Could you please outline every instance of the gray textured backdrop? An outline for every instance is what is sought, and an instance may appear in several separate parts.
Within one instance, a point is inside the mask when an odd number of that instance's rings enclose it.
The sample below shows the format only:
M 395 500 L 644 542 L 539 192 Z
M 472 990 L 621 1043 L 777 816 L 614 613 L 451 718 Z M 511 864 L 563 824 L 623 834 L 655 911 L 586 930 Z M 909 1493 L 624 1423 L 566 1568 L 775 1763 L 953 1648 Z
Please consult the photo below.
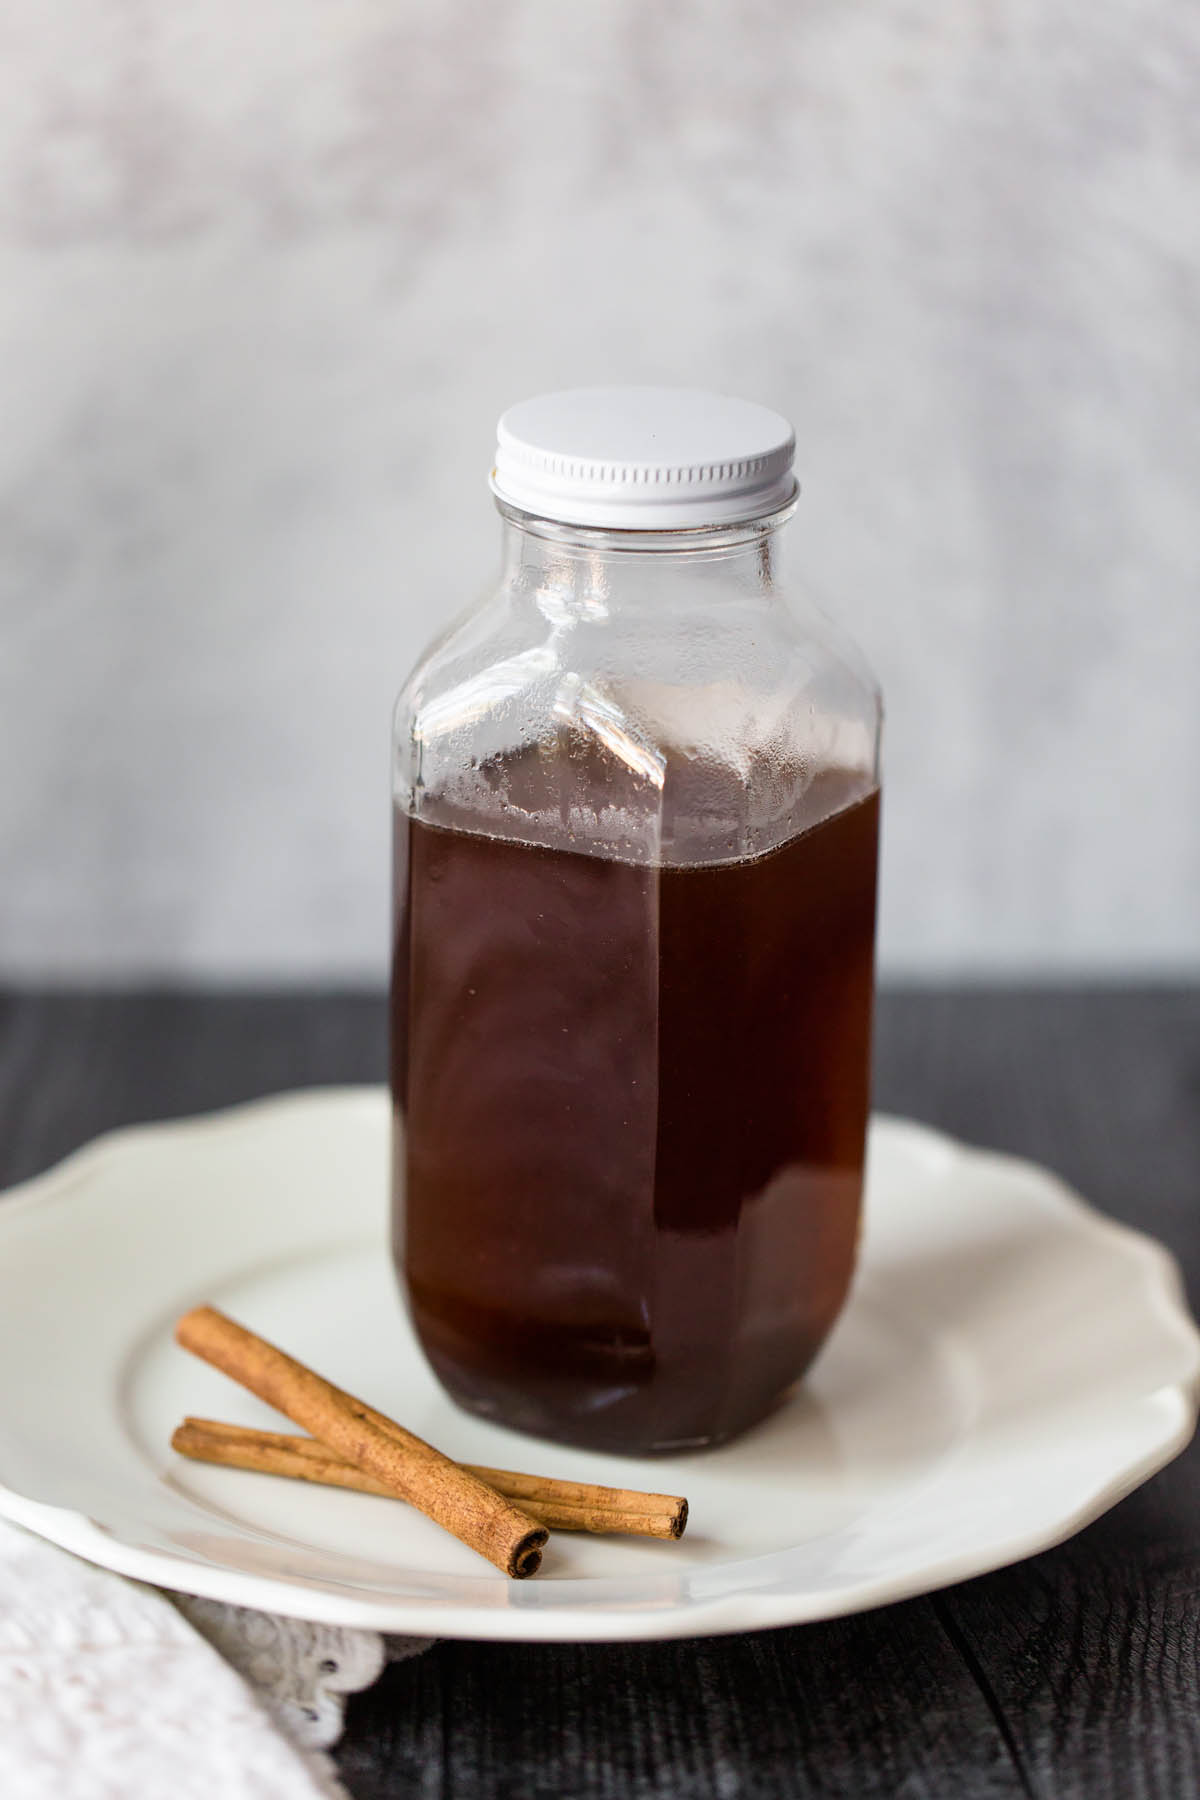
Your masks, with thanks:
M 1176 0 L 1006 0 L 984 7 L 923 0 L 580 1 L 214 0 L 165 8 L 149 0 L 0 1 L 0 972 L 378 976 L 384 966 L 389 702 L 419 644 L 488 577 L 495 525 L 484 486 L 494 417 L 507 401 L 555 385 L 631 378 L 706 383 L 773 403 L 796 418 L 806 499 L 793 533 L 810 582 L 861 638 L 886 683 L 890 716 L 882 953 L 888 971 L 1200 969 L 1200 14 Z

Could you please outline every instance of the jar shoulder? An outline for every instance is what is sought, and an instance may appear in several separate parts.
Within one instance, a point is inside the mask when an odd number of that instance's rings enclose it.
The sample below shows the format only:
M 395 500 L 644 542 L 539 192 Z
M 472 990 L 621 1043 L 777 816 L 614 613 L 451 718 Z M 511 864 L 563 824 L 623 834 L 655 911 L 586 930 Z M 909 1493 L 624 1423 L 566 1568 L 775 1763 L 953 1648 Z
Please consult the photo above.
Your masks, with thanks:
M 397 704 L 392 781 L 398 807 L 433 823 L 648 862 L 700 862 L 758 855 L 874 788 L 878 780 L 880 696 L 865 663 L 828 620 L 811 608 L 799 615 L 776 595 L 726 603 L 552 610 L 503 591 L 452 626 L 419 663 Z
M 520 705 L 527 720 L 561 710 L 563 683 L 596 687 L 613 700 L 628 699 L 651 684 L 699 716 L 719 695 L 737 687 L 745 700 L 807 696 L 812 704 L 835 704 L 864 718 L 881 714 L 880 686 L 862 650 L 840 625 L 803 596 L 775 591 L 767 602 L 710 604 L 695 608 L 579 609 L 555 617 L 508 588 L 501 588 L 460 615 L 422 654 L 397 698 L 396 731 L 414 730 L 429 739 Z

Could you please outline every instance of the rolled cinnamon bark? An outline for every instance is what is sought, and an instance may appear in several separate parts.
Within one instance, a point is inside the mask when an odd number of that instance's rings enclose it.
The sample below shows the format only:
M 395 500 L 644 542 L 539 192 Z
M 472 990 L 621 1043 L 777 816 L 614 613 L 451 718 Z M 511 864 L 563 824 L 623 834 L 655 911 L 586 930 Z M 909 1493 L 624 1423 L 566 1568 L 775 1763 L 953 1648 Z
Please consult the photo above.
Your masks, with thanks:
M 682 1497 L 613 1488 L 462 1463 L 463 1468 L 509 1499 L 520 1501 L 521 1509 L 549 1529 L 676 1539 L 682 1535 L 687 1519 L 687 1501 Z M 346 1461 L 314 1439 L 188 1416 L 174 1433 L 171 1447 L 194 1460 L 277 1475 L 374 1494 L 394 1496 L 394 1489 Z
M 176 1325 L 176 1337 L 181 1346 L 214 1366 L 311 1433 L 327 1449 L 425 1514 L 514 1579 L 521 1579 L 536 1573 L 548 1534 L 546 1527 L 433 1447 L 214 1308 L 204 1306 L 188 1312 Z

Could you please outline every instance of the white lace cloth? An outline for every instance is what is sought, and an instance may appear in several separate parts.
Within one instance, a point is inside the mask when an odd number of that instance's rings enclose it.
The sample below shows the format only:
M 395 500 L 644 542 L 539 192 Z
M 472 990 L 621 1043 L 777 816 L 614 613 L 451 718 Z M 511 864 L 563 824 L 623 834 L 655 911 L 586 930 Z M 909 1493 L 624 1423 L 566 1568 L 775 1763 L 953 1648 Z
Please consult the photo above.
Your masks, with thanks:
M 374 1682 L 387 1658 L 413 1654 L 427 1647 L 428 1639 L 383 1639 L 375 1632 L 346 1631 L 155 1590 L 96 1567 L 0 1520 L 0 1795 L 5 1800 L 271 1800 L 347 1799 L 323 1750 L 340 1736 L 345 1696 Z

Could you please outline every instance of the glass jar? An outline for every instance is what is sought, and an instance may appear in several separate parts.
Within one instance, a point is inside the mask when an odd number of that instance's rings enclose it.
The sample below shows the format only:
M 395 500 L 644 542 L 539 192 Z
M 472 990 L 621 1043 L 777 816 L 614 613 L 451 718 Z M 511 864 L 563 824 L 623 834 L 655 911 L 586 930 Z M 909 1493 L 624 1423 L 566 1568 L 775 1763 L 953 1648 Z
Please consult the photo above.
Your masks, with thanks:
M 465 1408 L 526 1432 L 605 1450 L 646 1453 L 720 1442 L 764 1416 L 817 1354 L 847 1294 L 857 1244 L 868 1106 L 879 792 L 880 695 L 872 678 L 823 617 L 785 598 L 778 572 L 778 535 L 795 508 L 791 427 L 769 410 L 686 389 L 597 389 L 543 397 L 505 415 L 493 484 L 504 527 L 501 583 L 427 652 L 399 698 L 394 743 L 396 923 L 392 991 L 395 1255 L 418 1339 L 445 1389 Z

